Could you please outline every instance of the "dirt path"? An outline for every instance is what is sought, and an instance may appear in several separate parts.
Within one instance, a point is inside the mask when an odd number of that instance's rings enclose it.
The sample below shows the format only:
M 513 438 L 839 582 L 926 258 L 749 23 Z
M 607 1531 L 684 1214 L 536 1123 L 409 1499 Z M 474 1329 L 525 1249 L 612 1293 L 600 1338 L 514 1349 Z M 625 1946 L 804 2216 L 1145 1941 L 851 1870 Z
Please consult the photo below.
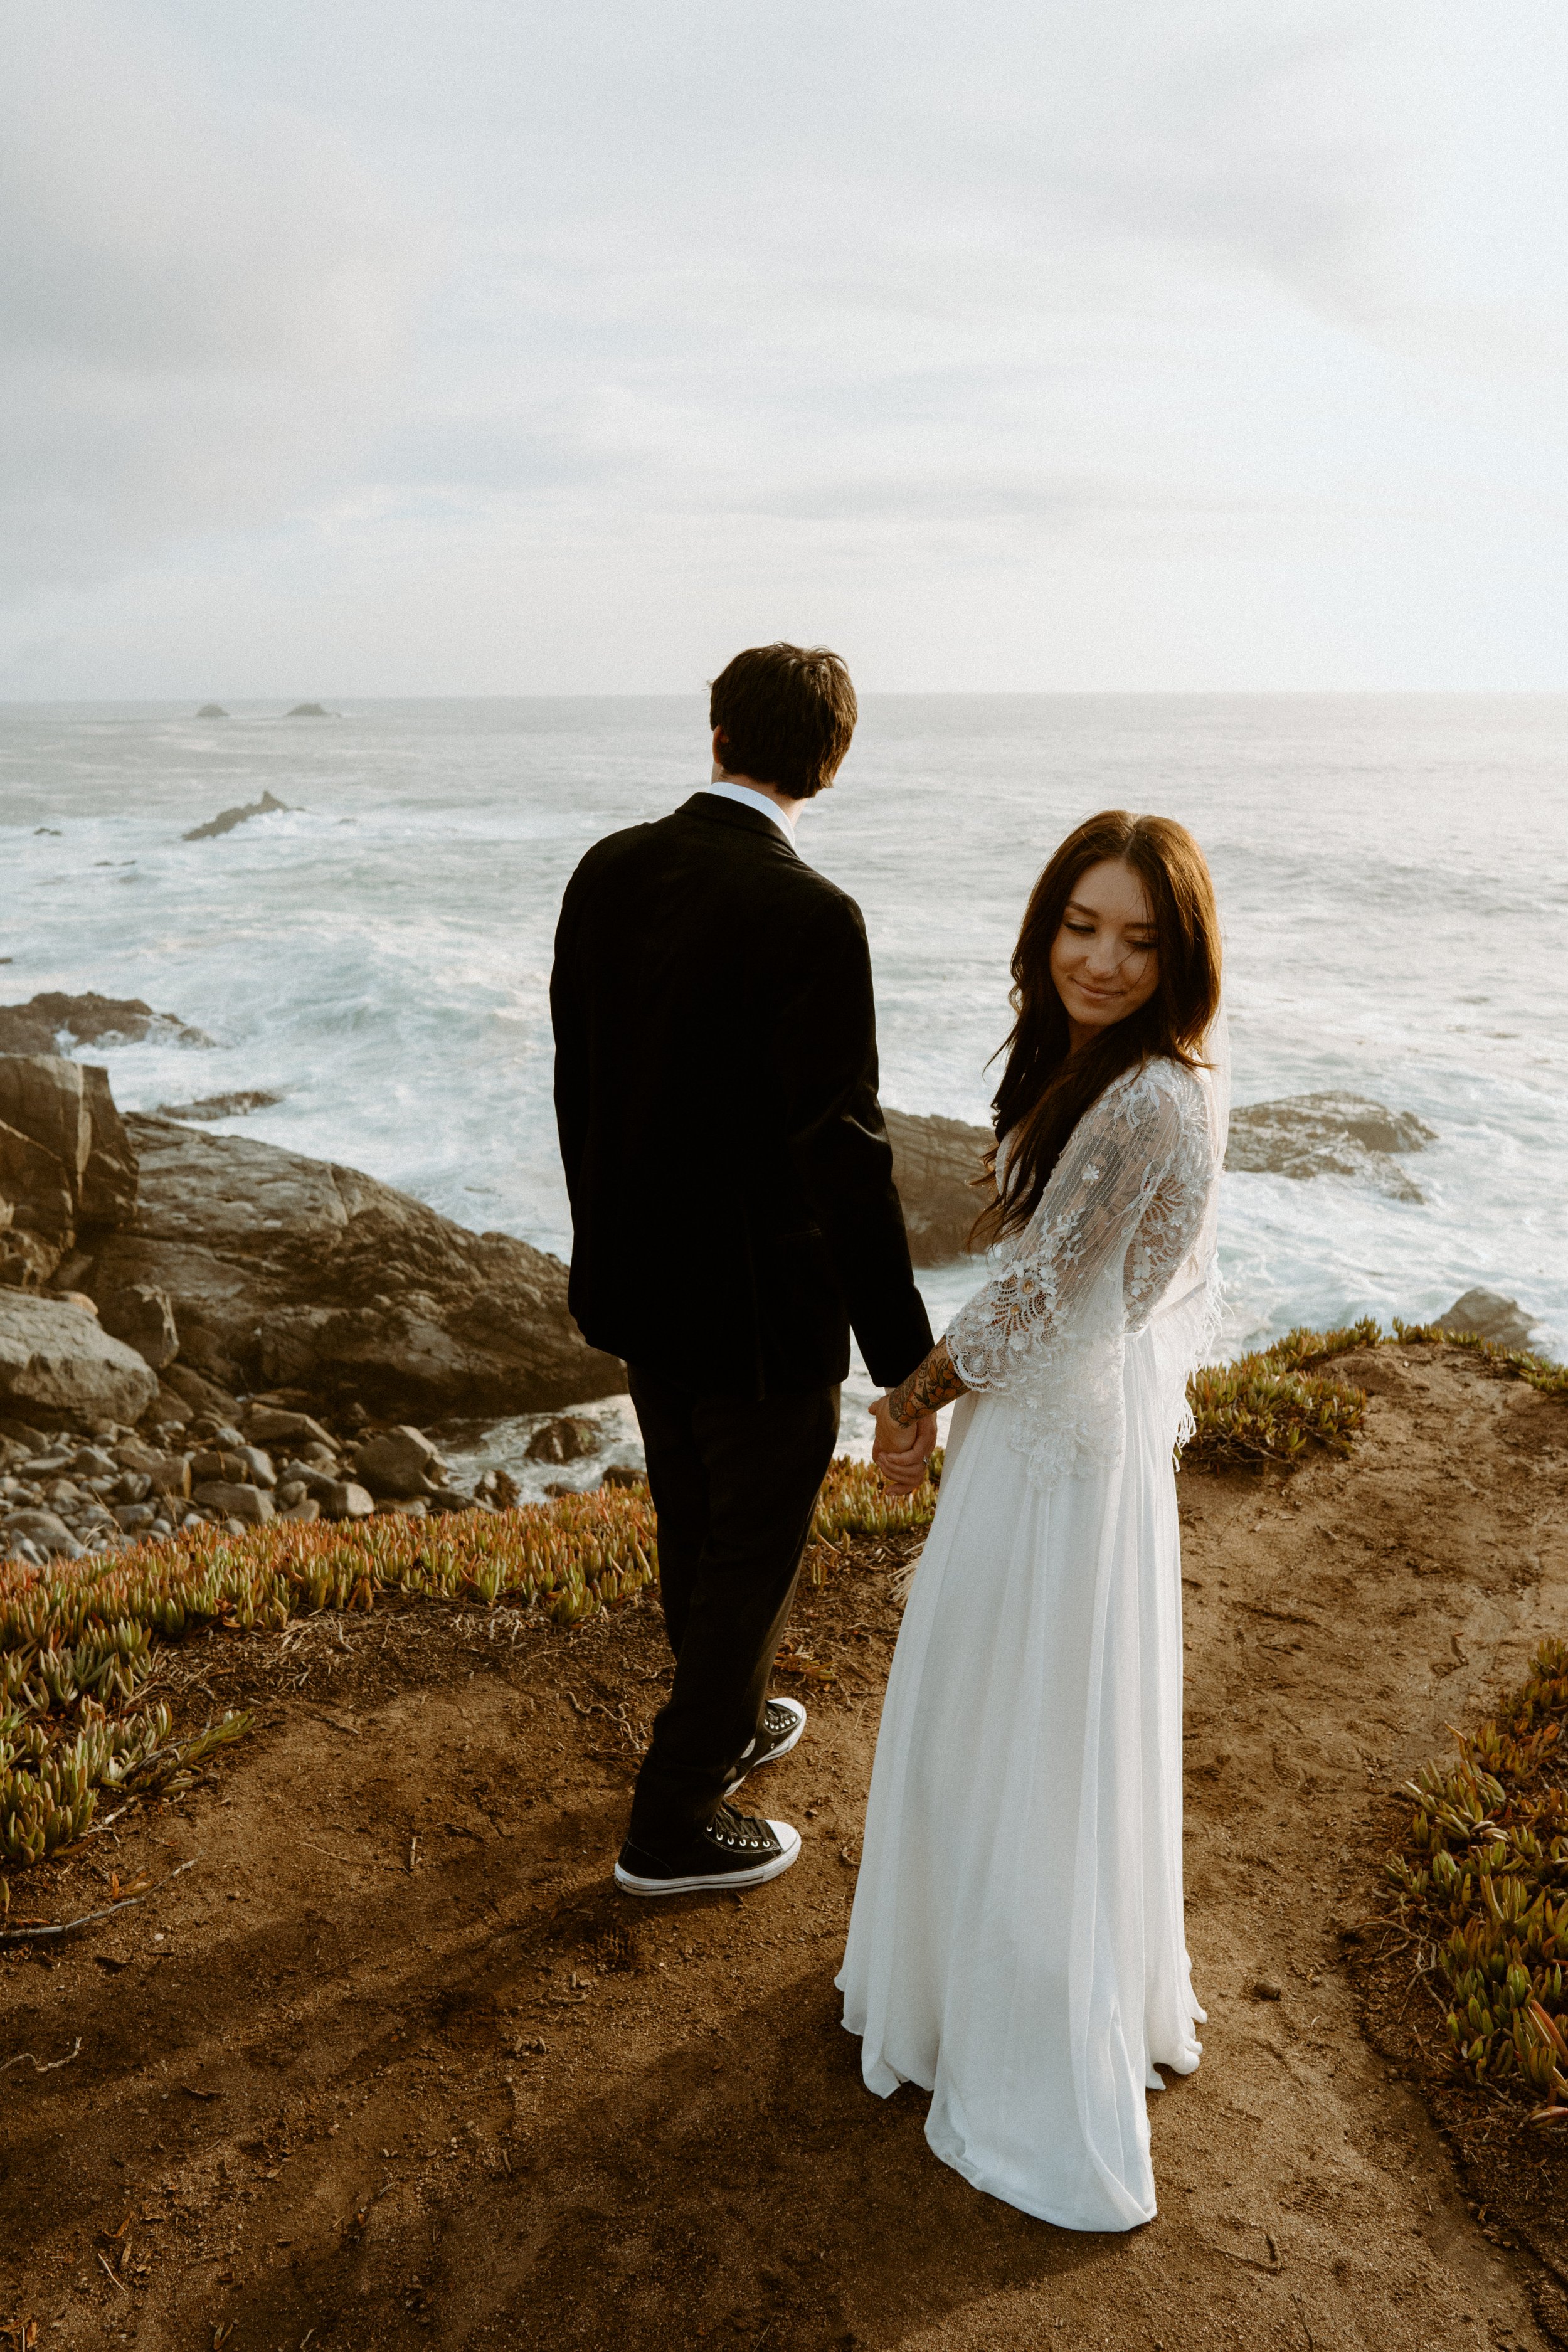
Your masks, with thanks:
M 632 1609 L 567 1636 L 511 1618 L 420 1607 L 308 1622 L 278 1638 L 207 1636 L 178 1655 L 196 1706 L 257 1694 L 263 1727 L 204 1790 L 65 1868 L 16 1882 L 16 1906 L 62 1917 L 103 1898 L 93 1871 L 196 1867 L 58 1953 L 0 1967 L 0 2054 L 69 2064 L 0 2074 L 0 2322 L 36 2322 L 38 2351 L 105 2343 L 249 2352 L 402 2344 L 819 2352 L 819 2347 L 1280 2347 L 1298 2352 L 1545 2346 L 1540 2266 L 1484 2239 L 1419 2101 L 1360 2033 L 1340 1932 L 1369 1913 L 1390 1788 L 1518 1674 L 1540 1632 L 1568 1628 L 1568 1411 L 1526 1389 L 1484 1380 L 1454 1352 L 1383 1350 L 1345 1366 L 1376 1391 L 1358 1457 L 1280 1481 L 1187 1475 L 1182 1481 L 1188 1607 L 1189 1925 L 1198 1985 L 1211 2014 L 1202 2070 L 1153 2104 L 1160 2219 L 1129 2238 L 1070 2236 L 977 2195 L 925 2149 L 921 2097 L 869 2098 L 833 1996 L 894 1611 L 884 1557 L 836 1570 L 796 1619 L 797 1645 L 837 1680 L 790 1683 L 813 1706 L 806 1741 L 766 1780 L 767 1802 L 806 1833 L 801 1864 L 761 1895 L 634 1906 L 607 1887 L 634 1743 L 663 1678 L 654 1612 Z

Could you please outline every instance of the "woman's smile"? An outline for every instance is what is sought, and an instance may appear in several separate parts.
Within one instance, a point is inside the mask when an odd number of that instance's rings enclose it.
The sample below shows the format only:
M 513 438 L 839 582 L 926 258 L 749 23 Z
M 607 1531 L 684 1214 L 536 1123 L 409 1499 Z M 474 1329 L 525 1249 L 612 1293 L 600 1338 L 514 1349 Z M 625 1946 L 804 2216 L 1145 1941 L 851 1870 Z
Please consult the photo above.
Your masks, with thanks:
M 1051 976 L 1068 1018 L 1070 1041 L 1075 1050 L 1087 1044 L 1091 1035 L 1138 1011 L 1154 993 L 1160 980 L 1156 927 L 1141 879 L 1130 866 L 1117 858 L 1089 866 L 1076 882 L 1050 953 Z

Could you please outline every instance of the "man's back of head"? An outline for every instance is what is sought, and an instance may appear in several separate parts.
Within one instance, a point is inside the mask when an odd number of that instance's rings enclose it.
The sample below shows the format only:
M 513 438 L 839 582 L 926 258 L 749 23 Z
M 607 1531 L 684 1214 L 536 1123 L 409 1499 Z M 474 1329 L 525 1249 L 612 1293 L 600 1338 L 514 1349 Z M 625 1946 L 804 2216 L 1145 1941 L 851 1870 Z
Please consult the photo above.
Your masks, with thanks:
M 805 648 L 780 642 L 740 652 L 711 683 L 710 714 L 716 760 L 725 775 L 770 787 L 795 801 L 807 800 L 830 786 L 849 746 L 858 715 L 854 688 L 842 658 L 824 646 Z

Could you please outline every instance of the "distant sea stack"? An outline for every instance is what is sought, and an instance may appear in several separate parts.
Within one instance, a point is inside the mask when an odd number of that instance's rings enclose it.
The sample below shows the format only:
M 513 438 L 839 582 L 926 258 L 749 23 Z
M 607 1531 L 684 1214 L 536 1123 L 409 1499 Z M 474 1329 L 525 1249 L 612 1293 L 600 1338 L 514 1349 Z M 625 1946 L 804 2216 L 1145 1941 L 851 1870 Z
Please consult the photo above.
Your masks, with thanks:
M 287 813 L 291 805 L 279 801 L 268 790 L 256 802 L 229 808 L 205 823 L 189 830 L 182 837 L 186 841 L 203 840 L 226 834 L 251 819 L 273 813 Z
M 332 715 L 321 703 L 308 702 L 294 706 L 286 715 L 291 719 L 326 719 Z
M 229 714 L 224 708 L 214 703 L 209 703 L 201 707 L 196 715 L 199 719 L 228 719 Z

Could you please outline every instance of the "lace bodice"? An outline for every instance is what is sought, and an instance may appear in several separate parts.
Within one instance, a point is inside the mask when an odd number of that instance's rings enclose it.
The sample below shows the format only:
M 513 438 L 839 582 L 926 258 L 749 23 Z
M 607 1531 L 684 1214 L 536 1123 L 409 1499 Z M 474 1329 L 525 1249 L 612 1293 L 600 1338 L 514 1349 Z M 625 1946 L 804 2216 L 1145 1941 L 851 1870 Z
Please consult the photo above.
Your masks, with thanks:
M 949 1353 L 966 1387 L 1004 1397 L 1016 1411 L 1016 1443 L 1028 1454 L 1035 1482 L 1047 1486 L 1089 1459 L 1105 1461 L 1122 1443 L 1121 1370 L 1125 1338 L 1147 1329 L 1169 1294 L 1203 1302 L 1190 1321 L 1194 1346 L 1203 1322 L 1213 1238 L 1212 1203 L 1225 1141 L 1206 1078 L 1168 1060 L 1154 1060 L 1114 1080 L 1085 1113 L 1069 1138 L 1028 1226 L 1005 1244 L 1001 1269 L 963 1306 L 945 1334 Z M 1170 1408 L 1179 1422 L 1190 1362 L 1184 1361 Z

